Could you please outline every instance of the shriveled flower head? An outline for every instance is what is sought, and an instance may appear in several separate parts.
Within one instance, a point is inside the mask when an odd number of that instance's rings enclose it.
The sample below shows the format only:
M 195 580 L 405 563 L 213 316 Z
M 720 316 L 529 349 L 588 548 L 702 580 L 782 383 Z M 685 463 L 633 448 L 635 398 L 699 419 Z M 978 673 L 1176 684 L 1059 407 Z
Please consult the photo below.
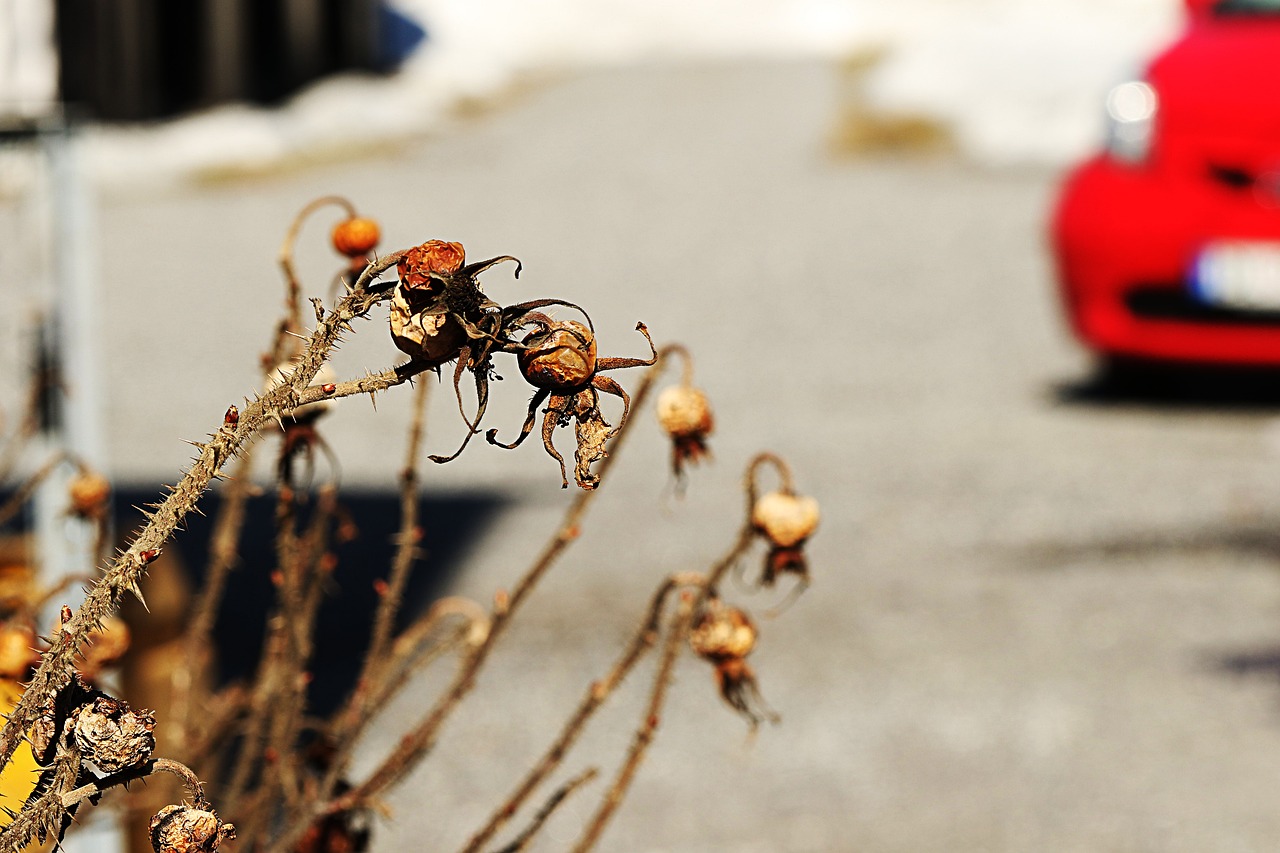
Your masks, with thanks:
M 656 411 L 659 422 L 663 429 L 672 440 L 672 469 L 677 478 L 683 475 L 685 463 L 696 463 L 709 454 L 706 442 L 714 427 L 714 420 L 708 400 L 703 392 L 689 385 L 677 385 L 665 389 L 657 398 Z
M 402 286 L 411 290 L 418 289 L 433 289 L 431 275 L 448 276 L 460 270 L 465 262 L 465 250 L 461 243 L 431 240 L 409 250 L 396 266 Z
M 769 709 L 760 693 L 754 672 L 746 660 L 756 643 L 757 631 L 749 617 L 741 609 L 724 605 L 717 598 L 712 598 L 695 622 L 690 634 L 690 645 L 697 654 L 714 665 L 717 683 L 722 696 L 729 705 L 746 718 L 753 729 L 762 721 L 777 721 L 777 715 Z
M 351 258 L 358 258 L 368 255 L 379 243 L 381 235 L 378 223 L 374 220 L 361 217 L 353 217 L 336 224 L 331 233 L 332 245 L 337 252 Z
M 68 488 L 70 506 L 69 511 L 74 516 L 87 519 L 101 519 L 106 513 L 111 489 L 109 481 L 98 473 L 85 471 L 72 478 Z
M 752 514 L 753 523 L 776 547 L 791 547 L 803 543 L 817 528 L 820 518 L 819 506 L 814 498 L 782 492 L 771 492 L 760 497 L 755 503 Z
M 690 633 L 690 644 L 697 655 L 713 661 L 729 658 L 744 658 L 754 649 L 758 630 L 745 612 L 738 608 L 724 605 L 717 599 L 711 599 L 694 624 Z
M 150 840 L 155 853 L 213 853 L 223 842 L 236 838 L 235 826 L 221 821 L 216 813 L 186 805 L 167 805 L 153 816 L 149 825 Z
M 71 733 L 84 756 L 104 772 L 111 773 L 136 765 L 148 759 L 155 747 L 154 729 L 156 722 L 151 711 L 134 711 L 125 701 L 99 694 L 75 711 L 70 721 Z

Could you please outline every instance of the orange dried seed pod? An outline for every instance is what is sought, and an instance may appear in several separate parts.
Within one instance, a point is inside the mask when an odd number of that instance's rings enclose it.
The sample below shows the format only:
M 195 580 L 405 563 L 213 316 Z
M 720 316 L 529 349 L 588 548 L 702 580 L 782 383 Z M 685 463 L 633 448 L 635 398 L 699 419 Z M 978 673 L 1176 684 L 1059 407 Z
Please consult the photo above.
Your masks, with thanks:
M 372 219 L 360 217 L 353 217 L 336 224 L 331 233 L 331 242 L 336 251 L 348 257 L 356 258 L 369 254 L 379 243 L 381 235 L 378 223 Z
M 111 488 L 108 479 L 95 472 L 83 472 L 72 478 L 68 488 L 71 514 L 80 518 L 88 519 L 101 517 L 106 510 Z

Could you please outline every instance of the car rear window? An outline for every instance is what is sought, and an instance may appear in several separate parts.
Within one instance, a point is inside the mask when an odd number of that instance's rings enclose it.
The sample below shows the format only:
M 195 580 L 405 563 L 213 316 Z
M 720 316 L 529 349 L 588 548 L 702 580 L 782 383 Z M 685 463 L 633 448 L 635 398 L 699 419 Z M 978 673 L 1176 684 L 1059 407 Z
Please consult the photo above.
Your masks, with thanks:
M 1222 0 L 1214 6 L 1214 14 L 1219 15 L 1280 15 L 1280 0 Z

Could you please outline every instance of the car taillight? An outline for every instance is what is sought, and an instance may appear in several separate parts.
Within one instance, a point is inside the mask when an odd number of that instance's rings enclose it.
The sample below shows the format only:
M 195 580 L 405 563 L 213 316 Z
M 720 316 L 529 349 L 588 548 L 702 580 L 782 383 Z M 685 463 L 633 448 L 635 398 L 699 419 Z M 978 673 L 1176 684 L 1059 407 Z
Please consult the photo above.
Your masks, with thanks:
M 1106 109 L 1108 121 L 1108 132 L 1107 147 L 1112 156 L 1119 160 L 1133 164 L 1143 163 L 1149 154 L 1154 134 L 1154 128 L 1158 107 L 1157 93 L 1150 84 L 1140 81 L 1130 81 L 1117 86 L 1111 90 L 1106 99 Z

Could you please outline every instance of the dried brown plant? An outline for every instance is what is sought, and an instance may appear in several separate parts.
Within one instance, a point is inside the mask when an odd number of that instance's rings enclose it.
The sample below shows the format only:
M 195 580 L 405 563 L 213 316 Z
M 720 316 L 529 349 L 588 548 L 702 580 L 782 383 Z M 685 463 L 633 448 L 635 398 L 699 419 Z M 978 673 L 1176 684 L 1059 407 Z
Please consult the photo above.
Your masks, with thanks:
M 673 467 L 705 457 L 712 421 L 705 395 L 691 387 L 692 360 L 683 346 L 652 347 L 649 358 L 598 358 L 594 327 L 585 311 L 553 297 L 504 306 L 484 294 L 477 277 L 507 256 L 466 265 L 462 245 L 438 240 L 376 257 L 379 227 L 343 198 L 327 197 L 307 205 L 288 229 L 279 259 L 286 285 L 285 311 L 262 363 L 267 389 L 229 407 L 183 477 L 146 514 L 145 522 L 88 583 L 82 605 L 64 611 L 34 660 L 28 652 L 40 606 L 63 592 L 36 588 L 6 603 L 0 649 L 17 648 L 5 672 L 27 683 L 0 734 L 0 766 L 8 773 L 21 746 L 32 750 L 39 782 L 0 831 L 0 852 L 63 837 L 83 803 L 96 804 L 108 790 L 163 772 L 179 778 L 190 799 L 146 816 L 146 833 L 158 853 L 228 849 L 274 853 L 365 850 L 377 801 L 428 755 L 537 585 L 579 537 L 590 505 L 661 373 L 674 357 L 684 361 L 684 379 L 661 403 L 661 421 L 673 441 Z M 576 421 L 578 493 L 527 569 L 488 605 L 444 597 L 397 631 L 407 585 L 422 553 L 419 462 L 428 382 L 418 383 L 399 488 L 401 522 L 388 575 L 381 583 L 366 652 L 354 687 L 328 719 L 316 719 L 306 696 L 318 613 L 335 560 L 333 546 L 351 535 L 334 485 L 300 486 L 294 466 L 325 446 L 319 426 L 330 400 L 385 391 L 453 361 L 452 380 L 468 435 L 456 453 L 431 460 L 453 461 L 482 426 L 494 356 L 513 355 L 535 394 L 515 447 L 529 434 L 544 400 L 543 439 L 568 485 L 564 462 L 552 443 L 554 427 Z M 746 466 L 743 523 L 723 556 L 703 572 L 682 572 L 660 579 L 639 627 L 608 672 L 587 682 L 580 702 L 548 749 L 464 846 L 468 853 L 488 847 L 557 770 L 596 713 L 651 650 L 659 653 L 648 699 L 622 759 L 573 849 L 594 848 L 629 789 L 656 733 L 675 662 L 687 645 L 714 665 L 722 693 L 751 725 L 777 718 L 764 706 L 745 658 L 757 641 L 754 622 L 721 600 L 721 582 L 760 538 L 770 545 L 763 583 L 789 571 L 809 580 L 800 548 L 816 526 L 816 505 L 795 495 L 789 468 L 773 454 L 761 454 Z M 225 480 L 203 580 L 185 619 L 185 662 L 173 669 L 170 707 L 153 712 L 135 708 L 97 687 L 97 673 L 113 664 L 129 635 L 114 614 L 127 594 L 143 598 L 147 570 L 215 479 Z M 250 468 L 256 441 L 279 427 L 283 435 L 274 472 L 275 591 L 260 659 L 247 682 L 211 688 L 211 635 L 230 572 L 236 566 L 253 487 Z M 445 688 L 372 770 L 357 777 L 352 770 L 353 749 L 375 713 L 428 661 L 456 654 L 459 667 Z M 313 298 L 314 326 L 304 330 L 302 286 L 293 263 L 293 245 L 306 218 L 331 205 L 345 212 L 331 237 L 348 264 L 339 277 L 346 292 L 329 307 Z M 341 338 L 383 301 L 391 301 L 390 334 L 409 361 L 341 382 L 322 373 Z M 558 806 L 600 774 L 590 767 L 547 795 L 528 823 L 499 850 L 523 850 Z M 96 473 L 82 469 L 71 496 L 72 512 L 106 532 L 108 485 Z M 12 492 L 0 519 L 24 504 L 37 482 L 66 460 L 56 456 Z M 599 411 L 599 392 L 620 396 L 625 410 L 614 426 Z M 645 367 L 633 394 L 602 372 Z M 170 728 L 174 758 L 154 758 L 156 723 Z M 757 475 L 771 465 L 782 480 L 781 490 L 762 496 Z M 541 310 L 558 304 L 581 310 L 586 322 L 555 320 Z M 468 415 L 460 385 L 471 372 L 478 406 Z M 0 456 L 14 458 L 21 429 Z

